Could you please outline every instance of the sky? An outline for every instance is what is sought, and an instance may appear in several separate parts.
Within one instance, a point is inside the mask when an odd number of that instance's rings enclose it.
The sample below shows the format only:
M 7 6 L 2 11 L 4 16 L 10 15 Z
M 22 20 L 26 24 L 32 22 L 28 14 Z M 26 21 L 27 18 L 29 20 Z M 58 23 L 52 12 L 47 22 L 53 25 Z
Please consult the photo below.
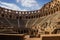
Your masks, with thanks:
M 51 1 L 52 0 L 0 0 L 0 7 L 2 7 L 13 10 L 22 11 L 29 11 L 41 9 L 43 5 Z

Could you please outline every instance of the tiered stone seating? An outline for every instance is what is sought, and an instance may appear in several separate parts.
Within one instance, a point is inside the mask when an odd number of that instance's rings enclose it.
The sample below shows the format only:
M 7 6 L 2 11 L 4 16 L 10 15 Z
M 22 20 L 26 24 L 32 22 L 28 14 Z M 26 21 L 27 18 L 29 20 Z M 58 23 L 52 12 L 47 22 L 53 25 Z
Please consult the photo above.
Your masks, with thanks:
M 18 26 L 18 20 L 16 19 L 8 19 L 8 20 L 11 24 L 11 26 Z
M 41 18 L 38 18 L 37 22 L 34 24 L 36 25 L 40 23 L 44 18 L 45 20 L 45 17 Z
M 1 24 L 0 27 L 0 33 L 18 33 L 16 28 L 13 26 L 5 25 Z
M 4 19 L 6 18 L 0 18 L 0 23 L 6 24 L 7 25 L 11 25 L 7 22 L 8 21 Z
M 19 20 L 19 24 L 21 25 L 18 25 L 22 28 L 23 28 L 27 27 L 25 26 L 27 22 L 27 20 Z
M 32 25 L 35 21 L 37 19 L 30 19 L 28 25 L 28 26 L 32 26 Z

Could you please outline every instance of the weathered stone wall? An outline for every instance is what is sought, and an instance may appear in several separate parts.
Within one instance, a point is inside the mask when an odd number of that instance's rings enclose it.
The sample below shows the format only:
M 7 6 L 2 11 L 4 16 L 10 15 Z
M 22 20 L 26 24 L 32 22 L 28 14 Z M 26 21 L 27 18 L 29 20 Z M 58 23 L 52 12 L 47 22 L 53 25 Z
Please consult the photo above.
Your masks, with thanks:
M 0 18 L 2 18 L 8 21 L 7 22 L 9 22 L 9 24 L 10 26 L 15 26 L 17 30 L 19 28 L 19 31 L 20 31 L 20 29 L 23 29 L 23 31 L 22 32 L 26 31 L 25 29 L 22 28 L 31 28 L 28 30 L 30 32 L 32 31 L 33 34 L 35 34 L 35 35 L 38 34 L 39 35 L 39 34 L 45 34 L 45 31 L 47 34 L 51 34 L 54 31 L 54 29 L 57 29 L 55 28 L 55 25 L 56 27 L 59 28 L 57 27 L 57 24 L 55 24 L 56 23 L 56 21 L 59 21 L 60 19 L 58 19 L 58 15 L 60 15 L 60 12 L 59 12 L 60 11 L 60 1 L 59 0 L 53 0 L 50 2 L 44 5 L 40 10 L 35 10 L 35 11 L 15 11 L 15 10 L 10 10 L 10 9 L 2 8 L 2 7 L 0 7 Z M 17 28 L 16 26 L 15 23 L 17 23 Z M 2 20 L 0 20 L 0 23 Z M 59 16 L 60 17 L 60 16 Z M 57 20 L 56 20 L 57 19 Z M 8 24 L 8 23 L 7 24 Z M 32 30 L 33 30 L 33 31 Z
M 17 11 L 4 8 L 0 7 L 0 17 L 4 17 L 3 16 L 7 18 L 18 19 L 18 18 L 21 19 L 26 19 L 37 18 L 49 15 L 53 14 L 58 11 L 60 11 L 60 1 L 58 0 L 54 0 L 50 2 L 49 2 L 43 6 L 40 10 L 30 11 Z

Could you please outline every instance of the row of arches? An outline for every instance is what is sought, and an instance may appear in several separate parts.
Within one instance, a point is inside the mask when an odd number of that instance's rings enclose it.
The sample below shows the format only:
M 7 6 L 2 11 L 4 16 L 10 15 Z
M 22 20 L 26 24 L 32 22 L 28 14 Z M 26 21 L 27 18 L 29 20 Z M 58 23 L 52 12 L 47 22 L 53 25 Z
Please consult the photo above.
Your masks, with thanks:
M 39 13 L 40 11 L 40 10 L 28 11 L 17 11 L 4 8 L 0 7 L 0 11 L 3 11 L 7 13 L 11 13 L 23 15 L 28 14 Z
M 21 12 L 10 10 L 3 8 L 0 7 L 0 17 L 5 17 L 15 19 L 19 19 L 17 18 L 22 19 L 27 19 L 38 18 L 49 15 L 53 14 L 58 11 L 60 11 L 60 7 L 59 3 L 60 3 L 59 0 L 57 4 L 56 2 L 54 6 L 50 8 L 49 9 L 49 6 L 47 10 L 44 10 L 46 7 L 50 5 L 51 6 L 50 4 L 51 2 L 45 5 L 41 10 L 31 11 L 27 11 L 27 13 L 25 12 L 21 11 Z M 24 14 L 26 13 L 26 15 Z M 52 2 L 53 2 L 53 1 L 52 0 Z M 23 14 L 25 15 L 22 15 Z
M 49 10 L 51 11 L 46 11 L 39 13 L 35 15 L 33 14 L 34 15 L 30 15 L 24 16 L 26 15 L 22 16 L 21 16 L 17 14 L 14 14 L 10 13 L 12 14 L 7 14 L 0 12 L 0 17 L 4 17 L 14 19 L 19 19 L 17 18 L 22 19 L 27 19 L 38 18 L 49 15 L 56 13 L 55 12 L 60 10 L 60 7 L 55 7 L 52 9 Z

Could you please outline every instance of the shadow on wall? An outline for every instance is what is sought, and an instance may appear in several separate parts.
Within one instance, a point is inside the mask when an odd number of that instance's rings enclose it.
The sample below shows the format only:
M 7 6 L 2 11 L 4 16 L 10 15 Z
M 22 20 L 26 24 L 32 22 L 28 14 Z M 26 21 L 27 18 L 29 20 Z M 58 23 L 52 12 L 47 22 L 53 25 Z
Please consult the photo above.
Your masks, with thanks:
M 23 37 L 18 36 L 14 36 L 4 35 L 0 35 L 0 40 L 23 40 Z

